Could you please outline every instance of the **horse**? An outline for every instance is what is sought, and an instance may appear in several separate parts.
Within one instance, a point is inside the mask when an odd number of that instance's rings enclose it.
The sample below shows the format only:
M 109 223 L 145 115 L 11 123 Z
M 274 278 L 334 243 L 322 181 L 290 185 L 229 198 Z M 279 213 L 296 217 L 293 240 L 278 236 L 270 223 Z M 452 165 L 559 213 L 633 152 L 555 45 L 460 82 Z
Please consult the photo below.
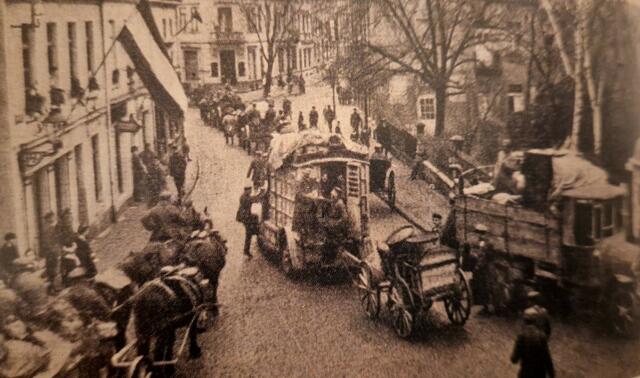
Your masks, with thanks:
M 121 269 L 133 280 L 141 285 L 132 302 L 136 336 L 138 340 L 138 353 L 146 357 L 150 352 L 151 340 L 156 339 L 153 354 L 154 360 L 171 360 L 173 356 L 173 345 L 175 341 L 175 333 L 178 328 L 189 326 L 189 350 L 191 359 L 200 357 L 201 351 L 197 341 L 197 323 L 195 319 L 199 312 L 198 308 L 210 308 L 214 316 L 218 315 L 217 300 L 217 291 L 219 276 L 224 266 L 227 249 L 223 240 L 217 233 L 212 232 L 204 239 L 196 239 L 184 243 L 180 241 L 151 242 L 138 254 L 131 254 L 121 265 Z M 174 266 L 181 263 L 198 268 L 211 289 L 209 294 L 196 284 L 178 276 L 171 275 L 160 277 L 164 266 Z M 166 367 L 165 373 L 172 374 L 172 367 Z

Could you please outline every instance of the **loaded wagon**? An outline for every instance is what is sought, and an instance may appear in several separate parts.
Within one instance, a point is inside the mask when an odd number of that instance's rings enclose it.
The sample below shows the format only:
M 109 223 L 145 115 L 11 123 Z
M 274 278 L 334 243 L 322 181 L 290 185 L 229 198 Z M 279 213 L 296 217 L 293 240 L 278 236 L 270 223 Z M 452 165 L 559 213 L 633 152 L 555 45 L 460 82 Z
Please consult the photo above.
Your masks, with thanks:
M 452 324 L 460 326 L 464 325 L 470 314 L 471 306 L 471 295 L 467 281 L 460 268 L 457 250 L 440 244 L 437 233 L 420 234 L 411 226 L 404 226 L 393 232 L 385 241 L 378 244 L 377 252 L 366 256 L 361 265 L 361 270 L 356 282 L 360 292 L 359 297 L 365 312 L 372 319 L 377 318 L 380 312 L 383 294 L 387 297 L 386 306 L 391 314 L 394 328 L 398 336 L 407 338 L 411 336 L 420 317 L 425 315 L 436 301 L 442 301 L 448 317 Z
M 456 196 L 451 215 L 455 221 L 447 223 L 456 229 L 443 231 L 455 236 L 453 245 L 459 246 L 462 256 L 471 261 L 475 255 L 489 255 L 491 275 L 482 275 L 486 281 L 480 284 L 489 291 L 488 300 L 495 308 L 507 308 L 524 303 L 523 295 L 529 287 L 545 292 L 548 299 L 556 299 L 563 308 L 577 310 L 598 309 L 598 313 L 605 314 L 615 332 L 628 335 L 633 332 L 637 315 L 635 290 L 636 280 L 631 267 L 640 252 L 639 248 L 625 240 L 623 229 L 623 205 L 626 192 L 623 188 L 609 184 L 606 173 L 599 168 L 577 157 L 551 151 L 532 150 L 525 154 L 522 169 L 527 185 L 517 202 L 498 202 L 494 192 L 483 196 L 467 194 L 463 191 Z
M 370 159 L 370 192 L 377 194 L 384 198 L 391 208 L 395 207 L 396 191 L 395 174 L 391 167 L 391 159 L 379 154 L 374 153 Z
M 272 140 L 268 159 L 269 175 L 266 200 L 264 204 L 259 228 L 258 243 L 262 251 L 278 258 L 286 276 L 310 268 L 332 268 L 341 267 L 345 264 L 341 251 L 348 250 L 352 255 L 359 256 L 367 243 L 369 235 L 369 204 L 368 200 L 369 182 L 369 162 L 366 150 L 345 140 L 339 135 L 323 134 L 313 129 L 300 133 L 276 134 Z M 331 191 L 342 200 L 345 217 L 341 219 L 331 218 L 337 200 L 331 196 Z

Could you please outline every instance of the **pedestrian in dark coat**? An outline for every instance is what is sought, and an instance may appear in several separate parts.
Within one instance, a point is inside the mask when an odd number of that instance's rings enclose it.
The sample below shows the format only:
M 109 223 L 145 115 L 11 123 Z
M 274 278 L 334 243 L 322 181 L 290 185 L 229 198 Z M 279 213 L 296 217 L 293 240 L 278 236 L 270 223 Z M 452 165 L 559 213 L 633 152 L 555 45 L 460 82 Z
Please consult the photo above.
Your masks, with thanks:
M 158 159 L 153 159 L 148 167 L 148 207 L 152 207 L 158 202 L 160 194 L 165 188 L 165 174 L 162 168 L 160 163 Z
M 520 369 L 518 375 L 519 378 L 536 378 L 555 377 L 555 372 L 546 336 L 533 324 L 531 320 L 525 317 L 525 325 L 523 330 L 518 336 L 516 340 L 511 358 L 511 362 L 515 364 L 520 362 Z
M 328 105 L 326 109 L 323 111 L 323 115 L 328 128 L 330 133 L 332 133 L 332 127 L 333 127 L 332 123 L 335 118 L 335 115 L 330 105 Z
M 318 113 L 314 106 L 312 106 L 312 109 L 309 114 L 309 123 L 311 128 L 316 128 L 317 130 L 318 124 L 319 115 Z
M 85 275 L 88 277 L 94 277 L 98 273 L 92 257 L 93 255 L 89 241 L 87 239 L 87 235 L 89 228 L 86 226 L 80 226 L 78 230 L 76 240 L 75 238 L 76 250 L 75 252 L 81 265 L 85 270 Z
M 368 147 L 370 146 L 371 129 L 367 127 L 364 127 L 360 135 L 360 143 Z
M 142 159 L 141 155 L 138 151 L 138 147 L 134 146 L 131 148 L 132 158 L 133 184 L 134 184 L 133 199 L 137 202 L 143 202 L 146 196 L 148 176 L 147 169 Z
M 273 130 L 275 127 L 277 115 L 276 112 L 272 103 L 270 103 L 268 109 L 265 114 L 264 120 L 264 124 L 270 129 L 268 130 Z
M 69 208 L 66 208 L 62 210 L 56 226 L 56 234 L 58 238 L 58 243 L 60 246 L 64 246 L 72 244 L 76 237 L 76 235 L 73 226 L 73 221 L 71 212 Z
M 251 213 L 251 207 L 253 203 L 261 202 L 263 195 L 262 191 L 256 195 L 252 195 L 251 191 L 252 187 L 250 186 L 245 186 L 242 194 L 239 200 L 239 206 L 236 215 L 236 220 L 244 225 L 245 231 L 245 239 L 243 252 L 246 257 L 251 258 L 252 256 L 250 252 L 251 241 L 253 236 L 258 234 L 259 219 L 257 215 Z
M 300 131 L 304 130 L 305 126 L 304 121 L 304 117 L 302 112 L 299 112 L 298 121 L 298 130 Z
M 352 132 L 358 136 L 359 136 L 360 127 L 362 123 L 362 119 L 356 108 L 354 108 L 352 114 L 350 118 L 351 128 L 352 126 Z
M 390 149 L 390 142 L 389 129 L 385 121 L 382 118 L 378 123 L 375 131 L 375 135 L 377 140 L 382 147 L 386 157 Z
M 304 94 L 306 91 L 305 84 L 306 84 L 302 74 L 300 74 L 298 81 L 299 89 L 301 94 Z
M 263 152 L 259 152 L 255 158 L 253 159 L 247 172 L 247 178 L 251 178 L 255 188 L 257 189 L 263 186 L 266 180 L 267 176 L 267 169 L 266 154 Z
M 173 151 L 170 157 L 169 162 L 169 172 L 173 179 L 176 186 L 177 191 L 179 195 L 183 192 L 187 165 L 187 160 L 184 154 L 174 145 Z
M 58 239 L 56 229 L 57 227 L 55 214 L 52 212 L 48 212 L 44 217 L 43 227 L 40 232 L 41 255 L 45 260 L 45 271 L 48 283 L 48 294 L 55 294 L 57 290 L 56 285 L 56 279 L 58 274 L 61 246 Z
M 141 158 L 145 166 L 149 169 L 149 167 L 152 163 L 154 159 L 157 159 L 157 155 L 155 154 L 151 148 L 151 144 L 149 143 L 145 143 L 145 146 L 143 151 L 140 155 Z
M 7 282 L 10 275 L 14 273 L 13 261 L 19 257 L 18 250 L 16 244 L 16 235 L 12 232 L 5 234 L 4 243 L 0 249 L 0 280 Z

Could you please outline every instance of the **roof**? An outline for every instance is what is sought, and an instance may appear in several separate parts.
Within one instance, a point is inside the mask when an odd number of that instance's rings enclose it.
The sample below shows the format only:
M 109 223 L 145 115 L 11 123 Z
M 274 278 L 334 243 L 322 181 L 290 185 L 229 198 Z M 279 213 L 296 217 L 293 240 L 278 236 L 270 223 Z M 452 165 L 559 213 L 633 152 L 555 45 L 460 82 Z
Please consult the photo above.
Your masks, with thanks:
M 580 199 L 607 200 L 621 196 L 625 194 L 625 190 L 618 186 L 607 184 L 596 184 L 594 185 L 583 186 L 568 190 L 562 193 L 562 196 L 571 198 Z
M 341 152 L 347 155 L 364 159 L 368 159 L 368 151 L 366 147 L 354 143 L 337 134 L 329 134 L 312 129 L 299 132 L 280 134 L 274 133 L 271 142 L 269 152 L 268 161 L 271 168 L 276 169 L 280 168 L 283 164 L 284 160 L 296 152 L 307 151 L 318 158 L 322 157 L 322 148 L 329 148 L 332 152 L 331 156 L 335 157 Z M 310 147 L 321 147 L 319 148 L 308 148 Z

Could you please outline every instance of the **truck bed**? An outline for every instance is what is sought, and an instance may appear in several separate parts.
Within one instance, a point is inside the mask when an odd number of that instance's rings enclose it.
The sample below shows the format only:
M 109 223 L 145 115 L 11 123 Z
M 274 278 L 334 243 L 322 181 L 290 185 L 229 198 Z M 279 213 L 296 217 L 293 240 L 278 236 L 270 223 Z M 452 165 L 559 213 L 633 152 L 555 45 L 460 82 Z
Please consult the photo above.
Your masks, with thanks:
M 488 229 L 486 240 L 492 244 L 495 250 L 515 256 L 519 256 L 559 265 L 562 241 L 560 221 L 551 215 L 539 212 L 516 205 L 505 205 L 489 200 L 473 196 L 457 196 L 455 201 L 456 217 L 456 231 L 457 239 L 462 243 L 468 243 L 473 246 L 477 246 L 479 242 L 479 235 L 475 228 L 479 224 L 485 225 Z

